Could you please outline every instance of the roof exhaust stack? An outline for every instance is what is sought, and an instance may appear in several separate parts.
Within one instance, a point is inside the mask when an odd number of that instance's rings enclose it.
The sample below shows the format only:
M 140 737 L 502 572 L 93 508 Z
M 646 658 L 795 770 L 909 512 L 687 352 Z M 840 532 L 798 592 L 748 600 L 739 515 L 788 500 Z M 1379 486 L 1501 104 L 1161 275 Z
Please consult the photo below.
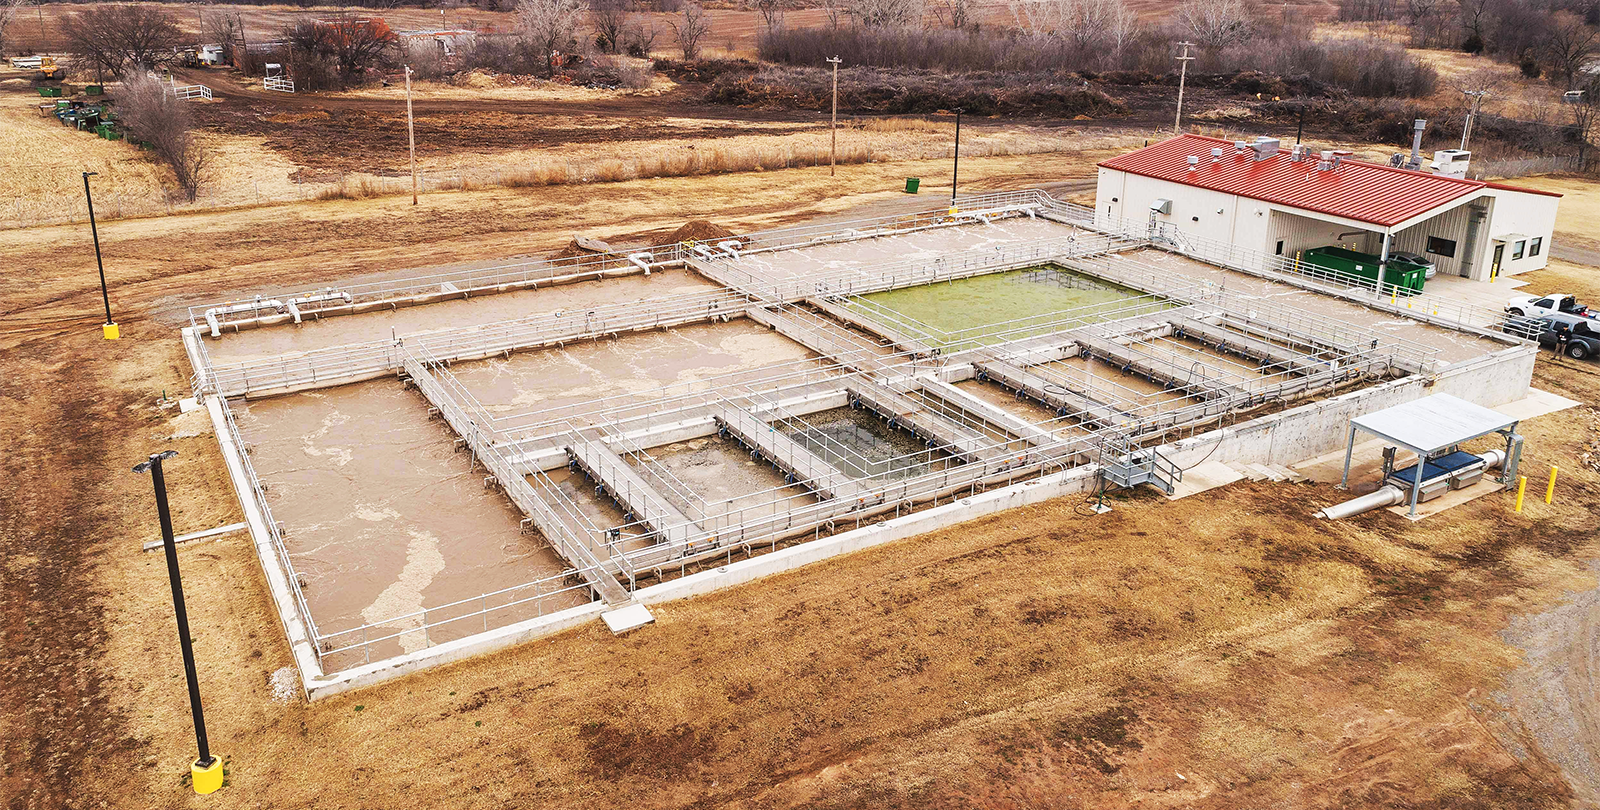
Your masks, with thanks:
M 1409 159 L 1405 164 L 1404 168 L 1415 171 L 1420 171 L 1423 165 L 1420 149 L 1423 136 L 1427 123 L 1425 119 L 1415 119 L 1413 123 L 1413 143 Z

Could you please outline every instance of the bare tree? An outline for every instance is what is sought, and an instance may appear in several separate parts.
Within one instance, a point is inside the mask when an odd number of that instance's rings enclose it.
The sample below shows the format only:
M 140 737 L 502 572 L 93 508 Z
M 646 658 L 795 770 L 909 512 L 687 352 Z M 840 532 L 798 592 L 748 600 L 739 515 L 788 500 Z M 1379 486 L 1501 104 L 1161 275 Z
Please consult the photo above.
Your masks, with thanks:
M 1463 48 L 1475 52 L 1483 50 L 1487 41 L 1489 25 L 1492 19 L 1492 6 L 1496 0 L 1457 0 L 1457 16 L 1464 35 Z M 1477 47 L 1471 47 L 1474 42 Z
M 23 8 L 29 4 L 30 0 L 0 0 L 0 55 L 5 52 L 5 35 L 7 27 L 15 20 Z
M 1040 34 L 1052 34 L 1059 30 L 1064 13 L 1064 0 L 1009 0 L 1007 6 L 1018 28 L 1031 33 Z
M 1561 78 L 1566 88 L 1571 89 L 1583 66 L 1588 63 L 1594 52 L 1600 35 L 1600 30 L 1587 24 L 1582 17 L 1567 11 L 1557 11 L 1552 16 L 1552 22 L 1543 49 L 1553 74 Z
M 832 30 L 838 30 L 841 18 L 845 10 L 842 4 L 841 0 L 822 0 L 822 5 L 824 13 L 828 26 Z
M 1205 48 L 1214 51 L 1247 41 L 1255 35 L 1254 15 L 1245 0 L 1186 0 L 1177 10 L 1178 23 Z
M 708 13 L 696 2 L 686 2 L 682 9 L 679 20 L 669 20 L 668 24 L 673 30 L 684 60 L 691 61 L 699 57 L 704 37 L 710 33 L 711 25 Z
M 187 200 L 192 201 L 197 197 L 206 163 L 205 153 L 192 134 L 192 121 L 187 103 L 168 92 L 162 82 L 141 70 L 127 70 L 118 97 L 118 115 L 122 126 L 130 138 L 148 144 L 154 155 L 172 169 L 177 186 Z
M 576 40 L 576 34 L 587 8 L 580 0 L 519 0 L 517 7 L 518 24 L 521 37 L 530 45 L 542 52 L 546 67 L 546 75 L 553 75 L 556 67 L 556 52 Z
M 283 31 L 292 52 L 322 60 L 336 72 L 342 85 L 359 81 L 365 72 L 381 64 L 392 49 L 398 45 L 399 38 L 381 19 L 357 17 L 343 13 L 331 17 L 312 20 L 302 20 Z
M 868 28 L 909 28 L 921 25 L 924 9 L 924 0 L 846 0 L 848 12 L 857 23 Z
M 977 0 L 932 0 L 930 8 L 936 19 L 943 25 L 954 30 L 962 30 L 978 27 L 973 17 Z
M 768 34 L 782 29 L 789 0 L 754 0 L 754 6 L 761 18 L 765 30 Z
M 135 65 L 142 70 L 165 64 L 177 57 L 176 47 L 181 41 L 181 34 L 170 13 L 154 5 L 133 4 L 129 5 L 95 5 L 74 13 L 65 23 L 64 30 L 71 51 L 81 60 L 94 67 L 102 78 L 105 72 L 120 76 Z
M 622 45 L 623 38 L 628 28 L 631 15 L 631 0 L 590 0 L 588 10 L 589 25 L 595 32 L 595 44 L 603 53 L 618 53 Z
M 236 63 L 235 47 L 244 41 L 244 27 L 242 13 L 235 11 L 214 11 L 202 15 L 202 39 L 206 41 L 201 44 L 219 44 L 222 49 L 222 57 L 225 62 Z

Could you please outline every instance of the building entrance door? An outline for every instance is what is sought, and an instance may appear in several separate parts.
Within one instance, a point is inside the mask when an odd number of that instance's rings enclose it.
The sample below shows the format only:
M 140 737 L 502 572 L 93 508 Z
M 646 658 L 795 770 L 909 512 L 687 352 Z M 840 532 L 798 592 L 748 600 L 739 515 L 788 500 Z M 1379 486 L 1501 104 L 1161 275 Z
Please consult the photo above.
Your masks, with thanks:
M 1502 264 L 1505 246 L 1504 243 L 1496 243 L 1493 252 L 1489 279 L 1491 282 L 1495 281 Z

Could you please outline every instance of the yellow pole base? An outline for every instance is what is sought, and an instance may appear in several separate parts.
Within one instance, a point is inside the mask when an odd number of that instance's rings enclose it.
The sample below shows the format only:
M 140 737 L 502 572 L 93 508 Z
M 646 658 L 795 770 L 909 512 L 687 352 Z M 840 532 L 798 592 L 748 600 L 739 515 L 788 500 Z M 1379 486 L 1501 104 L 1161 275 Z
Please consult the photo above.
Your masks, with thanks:
M 958 208 L 955 206 L 951 206 L 948 210 L 948 216 L 954 216 L 958 214 Z
M 209 767 L 202 768 L 197 760 L 191 763 L 191 772 L 193 788 L 197 794 L 206 795 L 214 792 L 222 787 L 224 780 L 224 775 L 222 759 L 214 756 Z
M 109 340 L 117 340 L 120 336 L 120 330 L 118 325 L 114 323 L 107 323 L 102 326 L 104 339 Z

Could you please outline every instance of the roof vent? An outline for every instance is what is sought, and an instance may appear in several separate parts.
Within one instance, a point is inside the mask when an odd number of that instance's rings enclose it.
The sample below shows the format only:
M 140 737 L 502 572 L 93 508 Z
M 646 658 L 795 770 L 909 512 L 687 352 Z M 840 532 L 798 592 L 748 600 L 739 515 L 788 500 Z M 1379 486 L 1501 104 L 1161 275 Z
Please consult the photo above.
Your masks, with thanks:
M 1199 157 L 1191 155 L 1187 159 L 1188 167 L 1189 171 L 1196 171 L 1199 163 Z
M 1214 163 L 1218 162 L 1224 154 L 1225 150 L 1221 147 L 1213 147 L 1211 151 L 1212 161 Z
M 1236 155 L 1242 153 L 1249 149 L 1249 144 L 1244 141 L 1234 141 L 1233 144 Z

